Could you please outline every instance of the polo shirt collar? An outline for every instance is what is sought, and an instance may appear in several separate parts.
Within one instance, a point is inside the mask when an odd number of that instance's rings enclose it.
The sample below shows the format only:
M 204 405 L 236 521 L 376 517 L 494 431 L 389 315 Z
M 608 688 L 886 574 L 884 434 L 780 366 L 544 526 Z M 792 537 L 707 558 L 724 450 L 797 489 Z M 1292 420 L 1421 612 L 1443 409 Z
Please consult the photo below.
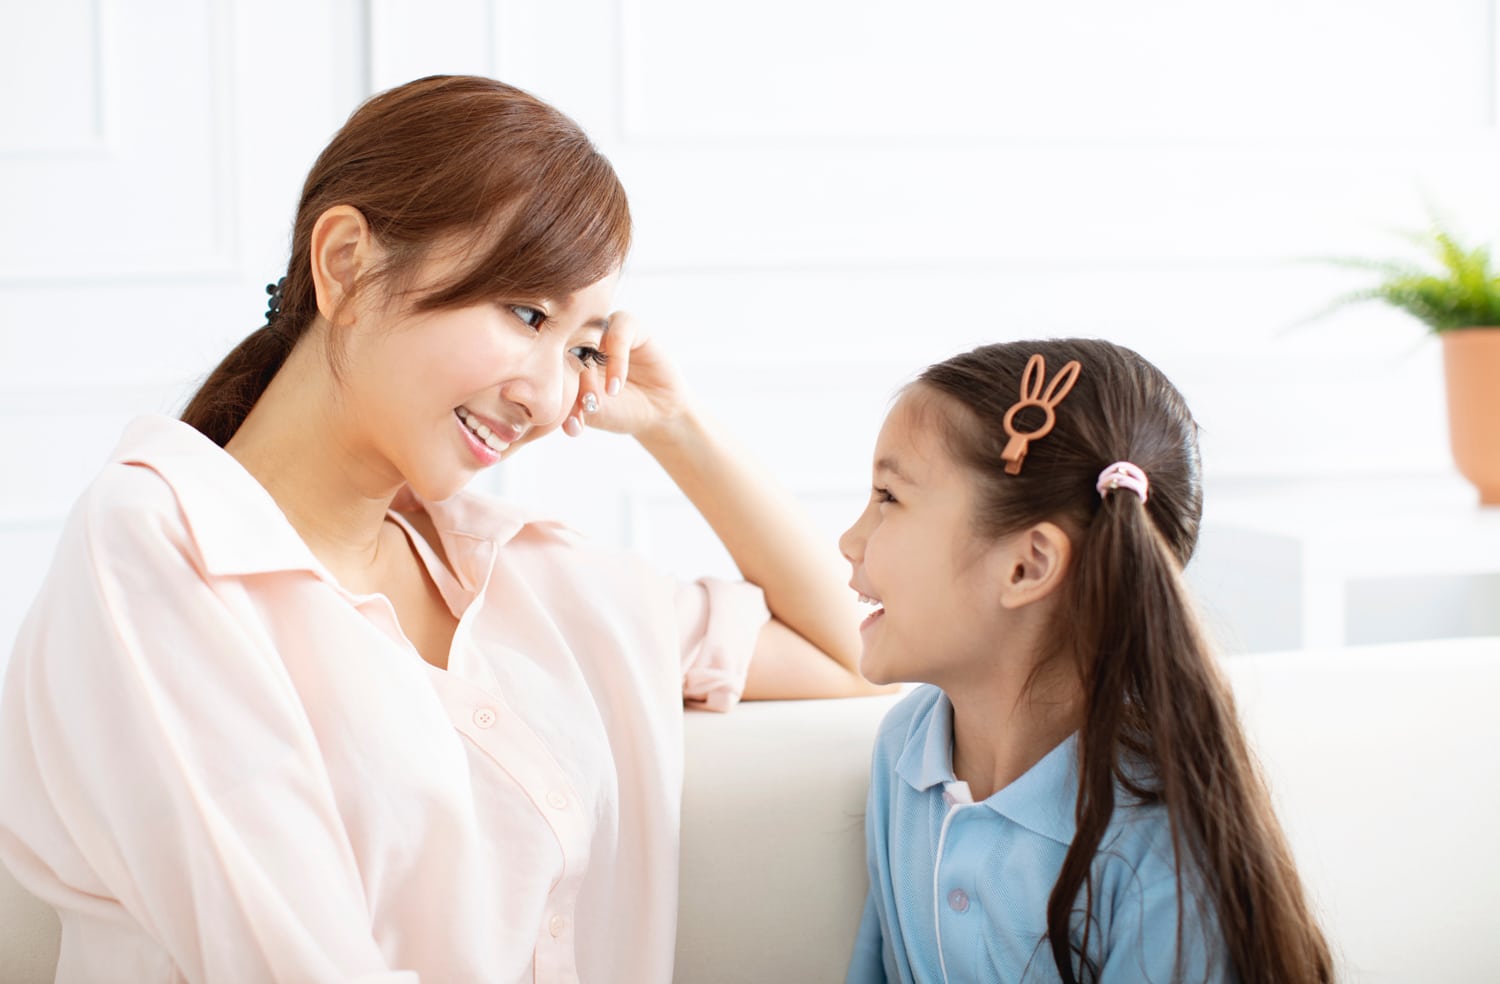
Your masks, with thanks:
M 305 570 L 331 580 L 329 573 L 298 534 L 269 492 L 231 455 L 187 423 L 160 415 L 147 415 L 130 422 L 111 458 L 112 462 L 144 466 L 158 473 L 173 491 L 206 572 L 216 575 L 237 576 L 280 571 Z M 511 540 L 529 524 L 552 525 L 522 509 L 484 496 L 462 493 L 442 502 L 425 503 L 406 492 L 395 505 L 415 504 L 429 513 L 452 559 L 469 575 L 463 580 L 476 581 L 473 561 L 487 560 L 494 548 Z
M 1078 787 L 1076 732 L 1057 745 L 1020 777 L 979 804 L 1034 832 L 1065 845 L 1071 843 L 1076 829 L 1074 819 Z M 909 736 L 896 764 L 896 773 L 918 792 L 957 780 L 952 768 L 953 708 L 948 696 L 940 692 L 937 699 Z

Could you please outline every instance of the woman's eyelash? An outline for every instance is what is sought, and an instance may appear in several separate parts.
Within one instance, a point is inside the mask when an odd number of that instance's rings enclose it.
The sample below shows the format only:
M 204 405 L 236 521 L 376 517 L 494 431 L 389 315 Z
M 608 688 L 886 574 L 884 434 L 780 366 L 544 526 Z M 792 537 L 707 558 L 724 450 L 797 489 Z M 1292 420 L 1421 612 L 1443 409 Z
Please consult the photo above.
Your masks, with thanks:
M 571 349 L 572 354 L 582 362 L 585 367 L 594 366 L 606 366 L 609 360 L 607 354 L 596 348 L 589 346 L 581 346 Z
M 509 309 L 521 322 L 534 331 L 540 331 L 548 319 L 546 312 L 532 306 L 520 304 L 510 304 Z M 594 346 L 577 346 L 568 351 L 586 367 L 607 365 L 609 356 Z
M 892 503 L 897 502 L 895 498 L 887 488 L 876 486 L 872 490 L 874 496 L 880 503 Z
M 540 328 L 547 319 L 547 314 L 539 309 L 525 305 L 514 304 L 509 306 L 511 310 L 522 323 L 535 330 Z

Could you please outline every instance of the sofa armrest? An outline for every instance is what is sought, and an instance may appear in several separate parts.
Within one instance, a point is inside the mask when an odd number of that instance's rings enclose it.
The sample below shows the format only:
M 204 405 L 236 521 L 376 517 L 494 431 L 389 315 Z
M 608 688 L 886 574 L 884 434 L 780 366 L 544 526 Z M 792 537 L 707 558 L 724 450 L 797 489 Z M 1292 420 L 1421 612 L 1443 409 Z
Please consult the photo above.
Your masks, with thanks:
M 680 984 L 760 984 L 767 981 L 842 982 L 867 893 L 863 822 L 873 739 L 880 722 L 899 695 L 835 700 L 742 703 L 728 714 L 688 712 L 676 981 Z

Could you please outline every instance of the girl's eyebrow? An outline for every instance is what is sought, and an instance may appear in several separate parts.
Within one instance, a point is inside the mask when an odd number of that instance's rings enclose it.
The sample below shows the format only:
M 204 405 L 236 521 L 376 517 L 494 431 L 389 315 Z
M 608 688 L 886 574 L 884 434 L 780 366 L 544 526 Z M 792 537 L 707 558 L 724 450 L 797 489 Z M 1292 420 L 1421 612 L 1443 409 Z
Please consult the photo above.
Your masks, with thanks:
M 875 465 L 875 471 L 879 473 L 883 472 L 888 473 L 903 483 L 910 485 L 916 484 L 906 473 L 902 471 L 895 459 L 890 457 L 885 457 L 878 460 Z

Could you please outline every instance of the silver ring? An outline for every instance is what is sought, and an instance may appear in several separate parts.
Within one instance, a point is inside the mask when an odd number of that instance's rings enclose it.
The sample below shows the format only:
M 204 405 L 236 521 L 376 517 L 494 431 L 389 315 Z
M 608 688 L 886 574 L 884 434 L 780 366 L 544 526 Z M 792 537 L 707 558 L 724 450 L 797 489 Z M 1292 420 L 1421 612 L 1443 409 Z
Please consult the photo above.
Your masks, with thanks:
M 598 412 L 599 408 L 599 402 L 594 393 L 586 393 L 583 399 L 583 408 L 585 413 L 592 414 Z

